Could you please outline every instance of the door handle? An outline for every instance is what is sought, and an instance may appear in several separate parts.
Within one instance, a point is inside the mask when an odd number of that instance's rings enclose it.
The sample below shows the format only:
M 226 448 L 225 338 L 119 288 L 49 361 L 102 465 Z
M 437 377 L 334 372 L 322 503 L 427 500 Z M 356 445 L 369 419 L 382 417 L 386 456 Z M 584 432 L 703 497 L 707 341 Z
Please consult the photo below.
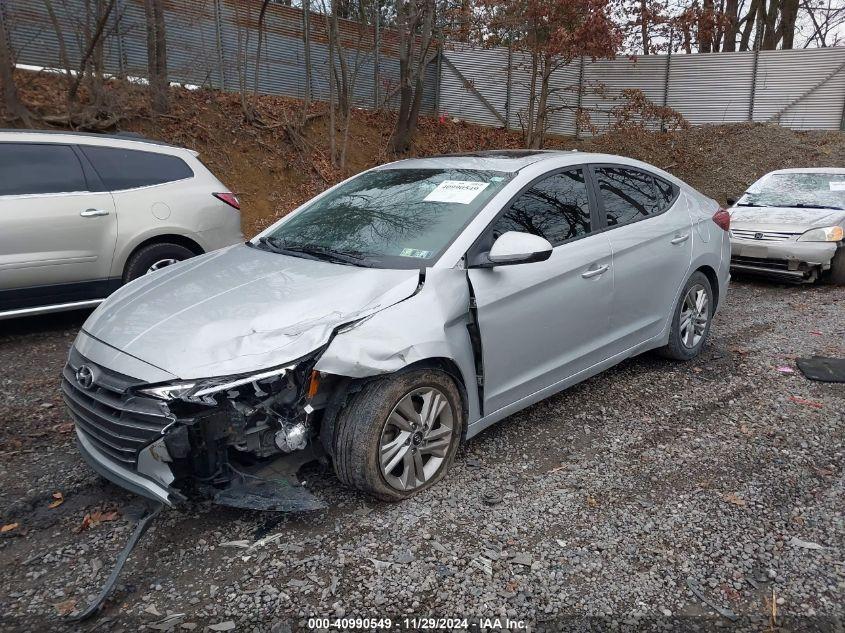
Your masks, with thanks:
M 109 215 L 109 211 L 104 209 L 89 208 L 80 212 L 80 217 L 93 217 L 104 216 Z
M 601 275 L 609 269 L 609 265 L 603 265 L 596 268 L 589 269 L 581 274 L 582 278 L 588 279 L 597 276 Z
M 689 239 L 690 235 L 689 233 L 686 234 L 677 236 L 671 240 L 671 244 L 676 245 L 680 244 L 684 242 Z

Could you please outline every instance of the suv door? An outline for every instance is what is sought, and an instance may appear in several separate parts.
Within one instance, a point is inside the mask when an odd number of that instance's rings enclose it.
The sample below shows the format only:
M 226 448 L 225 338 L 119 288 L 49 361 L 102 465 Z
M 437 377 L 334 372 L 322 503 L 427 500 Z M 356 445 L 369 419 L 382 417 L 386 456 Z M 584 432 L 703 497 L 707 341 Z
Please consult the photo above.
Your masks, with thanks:
M 93 187 L 73 146 L 53 143 L 25 143 L 1 142 L 0 147 L 0 311 L 4 310 L 103 298 L 109 293 L 109 274 L 117 236 L 117 223 L 112 196 L 107 192 L 97 191 L 97 182 Z
M 686 280 L 691 262 L 693 241 L 690 218 L 685 200 L 677 186 L 646 171 L 622 165 L 593 165 L 592 170 L 599 203 L 613 252 L 614 298 L 610 327 L 617 339 L 613 352 L 621 352 L 659 334 L 673 309 L 681 286 Z
M 515 197 L 473 246 L 468 261 L 476 261 L 479 254 L 488 251 L 497 237 L 507 231 L 522 231 L 545 237 L 555 248 L 547 261 L 489 268 L 471 268 L 468 272 L 475 300 L 483 362 L 484 413 L 488 414 L 552 385 L 605 359 L 613 286 L 610 243 L 606 235 L 591 233 L 597 219 L 583 168 L 568 168 L 538 179 Z

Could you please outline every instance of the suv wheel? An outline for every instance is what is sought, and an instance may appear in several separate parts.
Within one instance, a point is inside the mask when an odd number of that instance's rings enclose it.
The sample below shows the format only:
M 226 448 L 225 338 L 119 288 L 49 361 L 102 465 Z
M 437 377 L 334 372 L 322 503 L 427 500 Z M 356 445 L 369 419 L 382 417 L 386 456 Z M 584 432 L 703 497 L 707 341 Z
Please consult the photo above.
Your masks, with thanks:
M 124 276 L 124 284 L 146 274 L 166 267 L 173 264 L 195 256 L 194 252 L 182 245 L 171 243 L 156 243 L 142 247 L 131 255 L 126 265 Z
M 430 487 L 442 478 L 453 460 L 462 435 L 464 422 L 460 396 L 454 381 L 445 372 L 427 369 L 403 372 L 373 380 L 356 393 L 338 415 L 334 438 L 334 467 L 339 479 L 344 483 L 385 501 L 398 501 Z
M 687 361 L 696 357 L 704 346 L 711 326 L 714 308 L 713 291 L 708 279 L 702 272 L 695 272 L 687 282 L 673 313 L 672 324 L 668 344 L 659 350 L 659 354 L 671 359 Z

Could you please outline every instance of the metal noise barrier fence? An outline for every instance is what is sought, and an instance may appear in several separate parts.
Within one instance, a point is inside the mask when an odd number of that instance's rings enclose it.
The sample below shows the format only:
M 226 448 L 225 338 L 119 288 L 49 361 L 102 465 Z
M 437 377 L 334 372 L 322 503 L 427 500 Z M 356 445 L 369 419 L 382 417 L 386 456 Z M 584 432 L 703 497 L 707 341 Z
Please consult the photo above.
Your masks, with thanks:
M 169 78 L 174 82 L 231 91 L 253 90 L 255 86 L 259 12 L 262 3 L 256 0 L 168 0 L 165 5 Z M 0 0 L 0 10 L 4 10 L 17 63 L 56 68 L 63 68 L 62 49 L 71 68 L 77 68 L 96 19 L 91 9 L 97 4 L 88 0 Z M 306 73 L 305 16 L 302 10 L 272 3 L 267 6 L 257 79 L 258 93 L 304 98 L 306 94 Z M 371 109 L 396 104 L 399 71 L 396 34 L 390 30 L 359 26 L 354 21 L 339 20 L 340 38 L 350 70 L 355 76 L 354 105 Z M 143 0 L 117 0 L 106 27 L 102 50 L 103 68 L 106 73 L 122 76 L 147 77 L 147 45 L 146 20 Z M 329 101 L 329 48 L 324 14 L 311 10 L 307 17 L 311 66 L 310 95 L 313 100 Z M 433 115 L 436 89 L 436 64 L 430 64 L 427 71 L 422 112 Z M 54 25 L 48 6 L 56 17 Z
M 680 55 L 656 55 L 610 60 L 580 59 L 558 69 L 552 74 L 550 132 L 569 135 L 585 132 L 578 129 L 576 111 L 582 107 L 600 131 L 612 121 L 612 110 L 621 104 L 621 91 L 628 88 L 640 89 L 655 105 L 667 106 L 679 112 L 693 125 L 750 121 L 775 123 L 798 130 L 819 129 L 842 129 L 845 112 L 845 46 L 835 48 Z M 481 49 L 454 44 L 445 46 L 440 89 L 439 109 L 450 116 L 485 125 L 519 128 L 528 108 L 530 58 L 507 48 Z
M 639 88 L 653 103 L 676 109 L 693 125 L 747 121 L 772 122 L 796 129 L 842 129 L 845 111 L 845 47 L 823 49 L 652 56 L 606 60 L 578 59 L 552 73 L 550 133 L 584 134 L 577 124 L 576 110 L 585 109 L 598 130 L 612 121 L 611 110 L 620 104 L 621 90 Z M 307 94 L 303 10 L 269 3 L 264 23 L 264 40 L 257 73 L 258 14 L 261 3 L 257 0 L 169 0 L 165 5 L 169 73 L 172 81 L 232 91 L 257 87 L 260 93 L 302 98 Z M 447 41 L 439 58 L 428 65 L 422 111 L 426 114 L 444 114 L 479 124 L 519 129 L 528 105 L 530 61 L 524 54 L 504 48 L 481 49 Z M 62 68 L 64 56 L 72 68 L 77 68 L 94 21 L 89 12 L 91 0 L 0 0 L 18 63 Z M 364 108 L 395 107 L 398 83 L 397 34 L 340 20 L 341 41 L 351 68 L 357 69 L 353 103 Z M 116 0 L 102 46 L 103 71 L 118 75 L 147 76 L 146 24 L 143 0 Z M 310 96 L 316 100 L 329 100 L 329 59 L 324 14 L 311 11 L 308 16 L 311 65 Z

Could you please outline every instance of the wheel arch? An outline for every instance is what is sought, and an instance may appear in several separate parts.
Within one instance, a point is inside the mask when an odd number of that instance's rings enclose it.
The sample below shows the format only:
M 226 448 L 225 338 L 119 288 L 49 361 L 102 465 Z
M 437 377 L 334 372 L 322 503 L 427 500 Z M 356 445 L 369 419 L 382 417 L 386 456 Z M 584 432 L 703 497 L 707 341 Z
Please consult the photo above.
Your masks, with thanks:
M 705 275 L 710 283 L 714 302 L 714 311 L 718 307 L 720 295 L 719 279 L 715 270 L 708 264 L 704 264 L 693 270 L 690 276 L 696 272 L 700 272 Z
M 350 397 L 359 391 L 369 382 L 383 378 L 398 375 L 412 371 L 426 369 L 432 369 L 441 371 L 447 374 L 455 383 L 461 399 L 462 414 L 464 422 L 461 437 L 461 444 L 465 441 L 469 424 L 469 398 L 465 379 L 458 365 L 454 360 L 447 357 L 437 356 L 419 360 L 402 367 L 396 371 L 379 373 L 364 377 L 355 378 L 338 375 L 327 375 L 322 380 L 323 384 L 331 385 L 332 392 L 327 401 L 320 422 L 319 431 L 320 441 L 324 449 L 330 456 L 333 452 L 333 442 L 336 419 L 341 410 L 345 407 Z

